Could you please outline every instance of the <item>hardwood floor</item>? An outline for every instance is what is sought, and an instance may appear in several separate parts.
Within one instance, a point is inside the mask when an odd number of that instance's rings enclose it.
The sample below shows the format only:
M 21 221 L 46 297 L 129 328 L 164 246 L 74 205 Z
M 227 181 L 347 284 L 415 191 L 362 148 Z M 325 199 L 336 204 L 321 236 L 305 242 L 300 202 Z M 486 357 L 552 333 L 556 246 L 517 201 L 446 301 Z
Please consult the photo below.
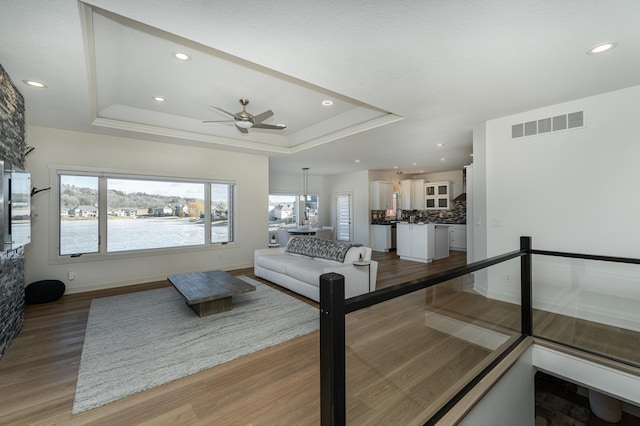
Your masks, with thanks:
M 27 305 L 25 312 L 25 327 L 0 360 L 0 424 L 22 425 L 79 424 L 155 425 L 159 424 L 184 425 L 219 424 L 223 425 L 266 424 L 317 425 L 320 421 L 319 392 L 319 333 L 315 332 L 227 363 L 77 415 L 71 413 L 90 302 L 92 298 L 169 286 L 168 280 L 141 285 L 64 296 L 58 301 L 42 305 Z M 510 341 L 519 330 L 519 311 L 510 305 L 486 299 L 461 290 L 465 282 L 457 281 L 421 291 L 348 315 L 347 320 L 348 424 L 384 423 L 385 419 L 396 423 L 409 424 L 423 418 L 448 398 L 445 388 L 453 392 L 491 358 L 492 350 L 425 326 L 425 311 L 444 315 L 505 336 Z M 374 259 L 379 262 L 378 288 L 391 286 L 466 264 L 466 252 L 452 252 L 450 257 L 425 264 L 399 260 L 395 254 L 374 252 Z M 253 276 L 253 269 L 229 271 L 232 275 L 246 275 L 279 289 L 316 307 L 316 303 Z

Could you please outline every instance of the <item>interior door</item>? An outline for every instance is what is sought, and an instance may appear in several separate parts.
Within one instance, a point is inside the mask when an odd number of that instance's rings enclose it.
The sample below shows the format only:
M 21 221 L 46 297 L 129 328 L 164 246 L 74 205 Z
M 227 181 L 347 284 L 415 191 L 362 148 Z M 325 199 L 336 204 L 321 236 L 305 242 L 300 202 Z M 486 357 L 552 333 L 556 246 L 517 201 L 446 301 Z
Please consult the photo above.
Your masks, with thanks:
M 336 193 L 336 241 L 352 241 L 353 230 L 352 227 L 352 193 Z

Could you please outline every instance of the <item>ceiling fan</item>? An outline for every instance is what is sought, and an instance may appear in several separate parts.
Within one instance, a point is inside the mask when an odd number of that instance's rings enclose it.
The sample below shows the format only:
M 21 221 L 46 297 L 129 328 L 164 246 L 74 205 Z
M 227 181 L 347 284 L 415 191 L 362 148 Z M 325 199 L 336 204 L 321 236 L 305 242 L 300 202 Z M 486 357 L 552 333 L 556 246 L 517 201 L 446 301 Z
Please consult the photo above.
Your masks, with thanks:
M 265 124 L 262 122 L 274 115 L 270 109 L 255 116 L 246 111 L 246 106 L 250 101 L 247 99 L 240 99 L 239 101 L 243 107 L 242 111 L 238 112 L 234 114 L 214 105 L 209 106 L 231 117 L 233 119 L 220 121 L 211 120 L 203 121 L 204 124 L 219 123 L 234 123 L 237 129 L 242 133 L 248 133 L 249 128 L 259 129 L 282 130 L 286 128 L 286 126 L 282 124 L 275 125 Z

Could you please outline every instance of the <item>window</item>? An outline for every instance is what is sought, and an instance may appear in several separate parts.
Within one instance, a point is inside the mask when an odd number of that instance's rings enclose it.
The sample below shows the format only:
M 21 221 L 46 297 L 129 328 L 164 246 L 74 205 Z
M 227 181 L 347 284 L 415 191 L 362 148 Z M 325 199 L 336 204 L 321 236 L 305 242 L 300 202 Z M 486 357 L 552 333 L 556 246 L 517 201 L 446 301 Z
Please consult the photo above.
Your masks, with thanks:
M 397 213 L 398 199 L 398 193 L 393 192 L 392 197 L 392 208 L 391 210 L 387 210 L 385 211 L 385 215 L 387 218 L 392 217 L 396 217 Z
M 301 200 L 302 207 L 301 210 L 303 213 L 303 224 L 307 224 L 312 228 L 317 228 L 320 226 L 318 204 L 318 196 L 314 194 L 306 195 L 306 199 L 302 195 Z
M 98 253 L 111 253 L 199 246 L 208 244 L 233 242 L 233 204 L 235 185 L 231 183 L 138 177 L 111 175 L 101 173 L 87 174 L 78 174 L 59 172 L 60 215 L 59 220 L 59 256 Z M 211 208 L 204 209 L 207 202 Z
M 169 182 L 161 181 L 107 178 L 107 253 L 136 250 L 141 250 L 198 245 L 204 244 L 205 240 L 204 228 L 202 226 L 204 214 L 204 183 Z
M 318 202 L 319 198 L 317 194 L 307 195 L 306 201 L 303 195 L 281 194 L 269 194 L 268 215 L 269 231 L 275 231 L 279 228 L 295 228 L 307 221 L 308 225 L 313 228 L 320 226 L 318 210 Z M 299 211 L 303 213 L 298 214 Z
M 81 253 L 95 253 L 99 251 L 98 194 L 98 178 L 94 176 L 83 176 L 61 175 L 60 180 L 60 186 L 59 191 L 60 199 L 59 241 L 60 255 L 67 255 Z
M 298 223 L 298 195 L 270 194 L 268 204 L 268 215 L 269 231 L 275 231 L 279 228 L 290 227 L 297 227 Z
M 230 214 L 233 210 L 233 186 L 228 184 L 211 184 L 211 239 L 212 243 L 225 243 L 233 241 L 233 229 L 232 222 L 233 216 Z
M 351 193 L 338 193 L 336 196 L 336 241 L 352 241 L 352 216 Z

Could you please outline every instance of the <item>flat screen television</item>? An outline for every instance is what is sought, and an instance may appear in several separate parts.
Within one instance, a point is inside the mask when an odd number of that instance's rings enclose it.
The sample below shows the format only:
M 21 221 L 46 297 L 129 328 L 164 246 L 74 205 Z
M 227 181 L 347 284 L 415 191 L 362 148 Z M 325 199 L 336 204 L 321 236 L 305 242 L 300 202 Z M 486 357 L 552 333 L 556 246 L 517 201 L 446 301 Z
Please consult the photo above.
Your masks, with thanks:
M 2 178 L 0 185 L 0 218 L 1 222 L 0 229 L 0 242 L 3 243 L 3 251 L 13 250 L 30 243 L 31 228 L 30 223 L 31 208 L 30 203 L 30 194 L 31 190 L 30 173 L 13 166 L 5 161 L 0 161 L 0 166 Z

